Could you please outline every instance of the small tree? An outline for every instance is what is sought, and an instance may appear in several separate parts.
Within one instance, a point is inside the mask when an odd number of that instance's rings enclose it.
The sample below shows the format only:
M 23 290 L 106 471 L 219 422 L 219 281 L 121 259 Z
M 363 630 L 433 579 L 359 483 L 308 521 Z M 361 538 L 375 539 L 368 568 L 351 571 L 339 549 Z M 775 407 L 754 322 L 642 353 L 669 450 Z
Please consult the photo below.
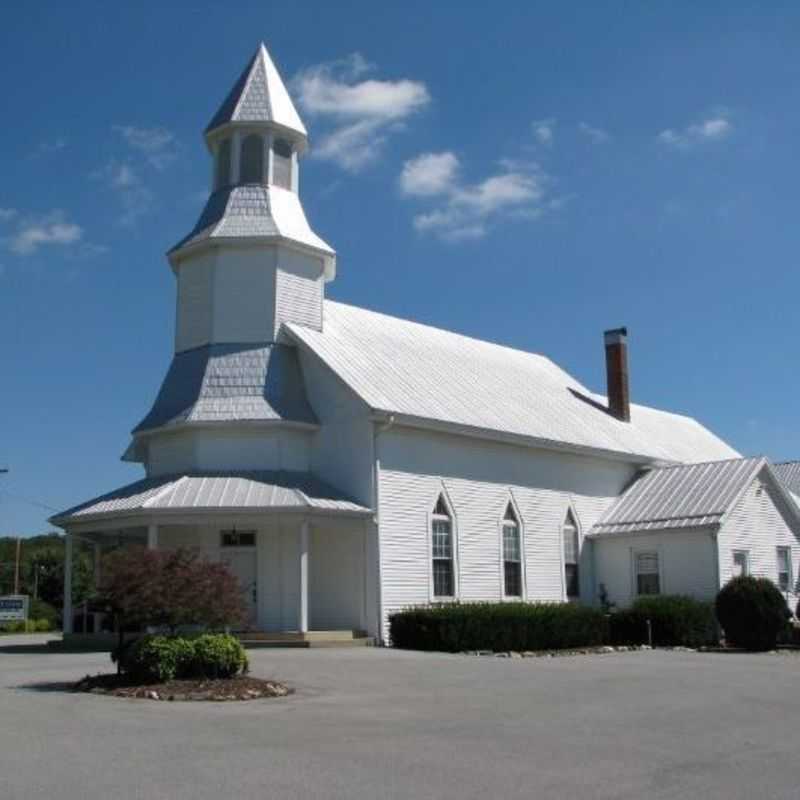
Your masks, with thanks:
M 194 550 L 155 551 L 139 547 L 118 549 L 107 555 L 103 561 L 97 595 L 99 602 L 113 614 L 119 633 L 118 651 L 124 645 L 124 630 L 133 626 L 167 627 L 172 634 L 181 626 L 197 625 L 212 629 L 231 626 L 245 621 L 246 611 L 241 589 L 236 578 L 224 564 L 207 561 Z
M 726 640 L 735 646 L 754 651 L 770 650 L 776 646 L 778 636 L 785 628 L 791 615 L 783 595 L 770 579 L 741 576 L 732 579 L 719 591 L 715 603 L 716 616 L 725 633 Z

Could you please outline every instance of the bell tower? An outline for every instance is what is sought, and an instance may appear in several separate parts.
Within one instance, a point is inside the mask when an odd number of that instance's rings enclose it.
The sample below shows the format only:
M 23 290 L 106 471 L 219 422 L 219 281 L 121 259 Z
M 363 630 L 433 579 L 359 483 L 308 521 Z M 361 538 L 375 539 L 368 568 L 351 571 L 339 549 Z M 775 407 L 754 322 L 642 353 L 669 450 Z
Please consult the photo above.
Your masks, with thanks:
M 324 284 L 335 277 L 336 252 L 310 228 L 299 198 L 299 160 L 309 144 L 306 130 L 267 49 L 262 42 L 203 134 L 213 163 L 210 197 L 194 228 L 167 255 L 177 279 L 176 353 L 211 344 L 274 343 L 282 322 L 293 322 L 321 330 Z

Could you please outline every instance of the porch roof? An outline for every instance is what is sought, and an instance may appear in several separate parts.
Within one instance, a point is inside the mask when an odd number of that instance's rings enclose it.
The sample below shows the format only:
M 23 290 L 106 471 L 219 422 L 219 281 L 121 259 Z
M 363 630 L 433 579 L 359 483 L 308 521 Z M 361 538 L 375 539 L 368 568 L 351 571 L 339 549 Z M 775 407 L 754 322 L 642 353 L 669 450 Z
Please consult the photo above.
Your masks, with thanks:
M 122 487 L 53 516 L 50 520 L 53 524 L 63 526 L 92 519 L 134 514 L 138 512 L 248 512 L 270 511 L 369 514 L 371 510 L 356 503 L 338 490 L 308 472 L 272 471 L 236 471 L 232 472 L 191 472 L 147 478 Z

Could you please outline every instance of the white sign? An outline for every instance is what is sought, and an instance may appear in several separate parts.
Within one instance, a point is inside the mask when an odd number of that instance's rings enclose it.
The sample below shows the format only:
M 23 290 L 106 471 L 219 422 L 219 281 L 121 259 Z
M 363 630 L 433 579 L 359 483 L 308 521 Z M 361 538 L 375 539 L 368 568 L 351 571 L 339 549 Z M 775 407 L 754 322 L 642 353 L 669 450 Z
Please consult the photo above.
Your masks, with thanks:
M 29 597 L 25 595 L 7 595 L 5 596 L 0 596 L 0 622 L 13 621 L 26 621 L 28 617 L 29 601 Z

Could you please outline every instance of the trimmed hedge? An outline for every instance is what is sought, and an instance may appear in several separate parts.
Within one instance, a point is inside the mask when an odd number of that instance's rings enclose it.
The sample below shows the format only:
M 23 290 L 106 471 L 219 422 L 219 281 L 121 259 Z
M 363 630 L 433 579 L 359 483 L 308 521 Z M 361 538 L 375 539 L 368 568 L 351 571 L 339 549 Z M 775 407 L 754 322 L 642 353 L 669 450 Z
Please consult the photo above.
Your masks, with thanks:
M 724 630 L 727 644 L 753 651 L 774 650 L 779 636 L 785 633 L 791 617 L 791 613 L 784 597 L 773 582 L 766 578 L 757 578 L 750 576 L 740 576 L 730 580 L 718 593 L 715 604 L 716 614 L 721 626 Z
M 673 595 L 639 597 L 630 608 L 618 610 L 610 615 L 609 622 L 609 642 L 613 645 L 635 645 L 648 643 L 647 620 L 651 625 L 653 646 L 668 647 L 672 646 L 697 647 L 717 644 L 718 638 L 713 603 L 700 601 L 687 596 Z
M 249 665 L 246 653 L 238 638 L 225 634 L 206 634 L 193 638 L 178 636 L 147 635 L 128 643 L 121 650 L 112 652 L 112 660 L 118 663 L 121 672 L 137 683 L 163 682 L 176 679 L 203 678 L 229 678 L 239 673 L 247 672 Z
M 390 615 L 390 638 L 393 646 L 405 649 L 457 652 L 467 650 L 516 651 L 578 648 L 602 645 L 607 639 L 607 618 L 600 610 L 569 603 L 556 604 L 498 603 L 454 603 L 428 607 L 412 608 Z

